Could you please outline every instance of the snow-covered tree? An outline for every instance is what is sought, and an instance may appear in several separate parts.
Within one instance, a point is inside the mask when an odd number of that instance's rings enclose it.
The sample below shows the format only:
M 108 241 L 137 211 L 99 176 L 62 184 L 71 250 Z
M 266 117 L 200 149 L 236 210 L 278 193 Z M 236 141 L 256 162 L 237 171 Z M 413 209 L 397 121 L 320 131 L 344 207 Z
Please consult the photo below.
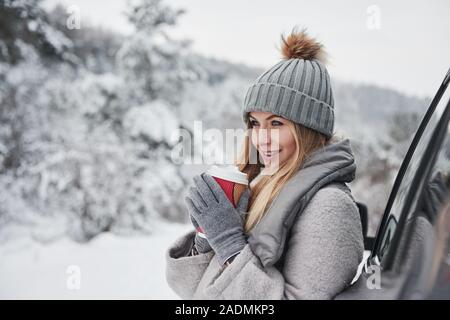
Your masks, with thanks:
M 34 237 L 41 241 L 49 241 L 63 235 L 69 235 L 78 241 L 86 241 L 105 231 L 120 233 L 151 232 L 154 221 L 163 218 L 177 220 L 184 216 L 180 199 L 186 184 L 178 167 L 170 161 L 171 139 L 172 131 L 178 129 L 177 115 L 173 113 L 174 105 L 163 96 L 148 96 L 143 89 L 133 85 L 140 82 L 139 75 L 116 69 L 116 61 L 123 65 L 120 57 L 115 57 L 121 37 L 94 28 L 89 31 L 98 38 L 92 39 L 87 31 L 67 31 L 64 26 L 65 17 L 61 8 L 53 10 L 49 18 L 46 12 L 39 8 L 39 1 L 32 2 L 38 6 L 33 9 L 26 0 L 22 5 L 7 3 L 15 9 L 34 10 L 41 14 L 40 21 L 73 44 L 71 51 L 77 58 L 70 61 L 59 59 L 49 65 L 49 57 L 31 42 L 14 35 L 15 44 L 20 50 L 20 59 L 0 62 L 0 102 L 0 187 L 3 191 L 0 200 L 0 229 L 9 224 L 30 225 Z M 158 83 L 158 72 L 161 77 L 173 71 L 168 64 L 158 64 L 154 82 Z M 157 58 L 167 44 L 161 44 L 156 51 L 146 53 Z M 161 33 L 164 25 L 156 22 Z M 166 8 L 162 6 L 160 13 L 163 17 Z M 103 50 L 95 51 L 95 43 Z M 1 37 L 2 44 L 8 37 Z M 167 87 L 173 86 L 169 80 Z
M 22 43 L 26 44 L 34 48 L 42 58 L 62 60 L 72 58 L 67 53 L 67 49 L 71 47 L 72 43 L 60 32 L 53 28 L 49 23 L 47 14 L 40 6 L 41 0 L 0 0 L 0 60 L 8 63 L 15 64 L 24 58 L 23 46 Z
M 69 17 L 66 8 L 61 4 L 57 4 L 49 13 L 49 23 L 68 38 L 72 43 L 71 51 L 76 57 L 77 62 L 82 65 L 91 72 L 99 74 L 104 73 L 115 73 L 115 56 L 123 41 L 124 36 L 101 27 L 94 27 L 87 18 L 83 18 L 83 23 L 81 28 L 67 28 L 67 22 Z
M 177 40 L 170 38 L 165 29 L 175 24 L 178 18 L 184 11 L 174 9 L 163 4 L 162 0 L 139 0 L 128 2 L 127 18 L 136 30 L 129 38 L 125 40 L 117 55 L 118 63 L 122 76 L 129 82 L 128 93 L 131 99 L 135 100 L 142 104 L 149 100 L 160 99 L 165 100 L 174 105 L 178 104 L 185 82 L 197 78 L 194 66 L 189 65 L 185 56 L 189 54 L 189 47 L 190 41 L 184 40 Z

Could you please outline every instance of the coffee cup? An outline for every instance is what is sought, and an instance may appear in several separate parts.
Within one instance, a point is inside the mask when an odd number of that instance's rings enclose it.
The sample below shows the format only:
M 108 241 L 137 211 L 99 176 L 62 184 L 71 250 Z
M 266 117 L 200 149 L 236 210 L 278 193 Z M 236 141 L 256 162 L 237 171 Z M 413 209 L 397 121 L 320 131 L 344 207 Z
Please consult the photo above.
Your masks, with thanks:
M 213 165 L 206 173 L 212 176 L 215 180 L 220 186 L 224 192 L 226 196 L 235 208 L 236 207 L 242 194 L 248 187 L 248 181 L 247 174 L 242 172 L 234 165 L 222 166 Z M 206 237 L 203 231 L 200 226 L 197 230 L 198 235 L 202 237 Z

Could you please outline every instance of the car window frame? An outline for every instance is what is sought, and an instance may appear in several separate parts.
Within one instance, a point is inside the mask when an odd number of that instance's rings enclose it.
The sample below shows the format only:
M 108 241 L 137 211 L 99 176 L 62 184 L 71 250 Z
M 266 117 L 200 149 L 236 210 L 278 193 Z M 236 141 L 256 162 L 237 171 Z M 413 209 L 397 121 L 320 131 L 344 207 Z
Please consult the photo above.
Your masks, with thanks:
M 411 209 L 413 205 L 417 205 L 423 195 L 423 191 L 425 184 L 429 179 L 435 165 L 443 143 L 447 134 L 450 117 L 450 97 L 440 118 L 438 124 L 433 132 L 431 140 L 434 143 L 430 143 L 427 147 L 424 154 L 427 155 L 422 157 L 417 171 L 412 181 L 412 185 L 417 185 L 418 187 L 413 189 L 411 188 L 405 200 L 406 205 L 402 208 L 402 212 L 398 222 L 398 226 L 402 232 L 395 233 L 392 242 L 393 250 L 389 250 L 384 260 L 385 261 L 384 265 L 387 270 L 392 270 L 399 271 L 406 258 L 407 250 L 402 250 L 398 252 L 402 237 L 407 237 L 408 240 L 413 236 L 413 228 L 404 229 L 407 219 L 416 219 L 418 213 Z M 399 254 L 399 260 L 395 259 Z M 398 263 L 394 265 L 394 261 L 398 261 Z M 409 241 L 405 241 L 406 246 L 409 242 Z
M 381 265 L 378 255 L 384 237 L 385 231 L 392 207 L 404 178 L 406 172 L 415 153 L 417 147 L 437 107 L 448 87 L 450 80 L 450 68 L 446 74 L 438 90 L 430 104 L 416 132 L 405 156 L 398 172 L 393 186 L 385 208 L 385 210 L 377 231 L 374 244 L 368 259 L 369 264 Z M 400 214 L 396 230 L 402 227 L 402 223 L 405 219 L 401 218 L 406 214 L 403 207 Z M 392 266 L 392 261 L 388 264 L 383 263 L 383 267 L 387 270 Z M 412 196 L 413 190 L 409 189 L 407 196 L 407 199 Z M 396 245 L 398 246 L 398 242 L 393 239 L 391 246 Z M 439 126 L 439 122 L 432 134 L 432 138 Z M 395 232 L 394 237 L 399 237 L 400 232 Z M 419 168 L 424 159 L 422 157 L 419 161 Z M 439 120 L 440 121 L 447 110 L 448 103 L 446 109 Z M 417 171 L 413 178 L 413 180 L 417 177 Z M 392 251 L 397 252 L 396 247 Z M 432 143 L 426 147 L 428 149 Z

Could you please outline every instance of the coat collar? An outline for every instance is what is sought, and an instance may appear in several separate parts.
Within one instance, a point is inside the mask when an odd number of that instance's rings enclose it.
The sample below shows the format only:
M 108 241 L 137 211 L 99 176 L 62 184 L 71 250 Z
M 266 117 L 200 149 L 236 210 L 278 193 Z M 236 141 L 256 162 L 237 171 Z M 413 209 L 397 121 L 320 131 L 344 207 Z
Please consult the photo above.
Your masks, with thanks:
M 260 259 L 264 266 L 269 266 L 274 264 L 279 260 L 283 253 L 288 233 L 290 228 L 293 224 L 296 217 L 301 214 L 310 200 L 320 188 L 331 183 L 346 183 L 354 180 L 356 168 L 355 162 L 349 139 L 346 139 L 330 144 L 312 153 L 305 162 L 304 166 L 284 185 L 261 221 L 251 230 L 248 238 L 248 242 L 252 250 Z

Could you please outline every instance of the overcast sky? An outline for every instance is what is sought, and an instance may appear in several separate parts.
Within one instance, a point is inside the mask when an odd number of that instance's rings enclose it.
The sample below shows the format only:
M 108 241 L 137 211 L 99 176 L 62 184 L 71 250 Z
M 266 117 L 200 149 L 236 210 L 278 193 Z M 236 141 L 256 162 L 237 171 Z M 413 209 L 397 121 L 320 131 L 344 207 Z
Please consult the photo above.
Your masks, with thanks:
M 450 64 L 450 0 L 421 1 L 417 0 L 385 1 L 349 0 L 344 1 L 318 0 L 310 1 L 278 0 L 274 1 L 262 0 L 165 0 L 164 2 L 177 8 L 184 8 L 187 12 L 181 17 L 177 26 L 171 29 L 170 33 L 175 37 L 186 37 L 193 40 L 192 48 L 196 51 L 210 56 L 267 68 L 276 63 L 280 57 L 278 49 L 280 35 L 288 33 L 294 25 L 308 28 L 310 34 L 323 43 L 330 57 L 328 68 L 332 78 L 348 81 L 370 83 L 399 90 L 405 93 L 420 96 L 433 96 Z M 81 15 L 81 25 L 85 22 L 104 26 L 123 33 L 134 32 L 122 14 L 127 4 L 127 0 L 46 0 L 45 4 L 50 7 L 59 2 L 65 5 L 75 5 L 79 7 Z

